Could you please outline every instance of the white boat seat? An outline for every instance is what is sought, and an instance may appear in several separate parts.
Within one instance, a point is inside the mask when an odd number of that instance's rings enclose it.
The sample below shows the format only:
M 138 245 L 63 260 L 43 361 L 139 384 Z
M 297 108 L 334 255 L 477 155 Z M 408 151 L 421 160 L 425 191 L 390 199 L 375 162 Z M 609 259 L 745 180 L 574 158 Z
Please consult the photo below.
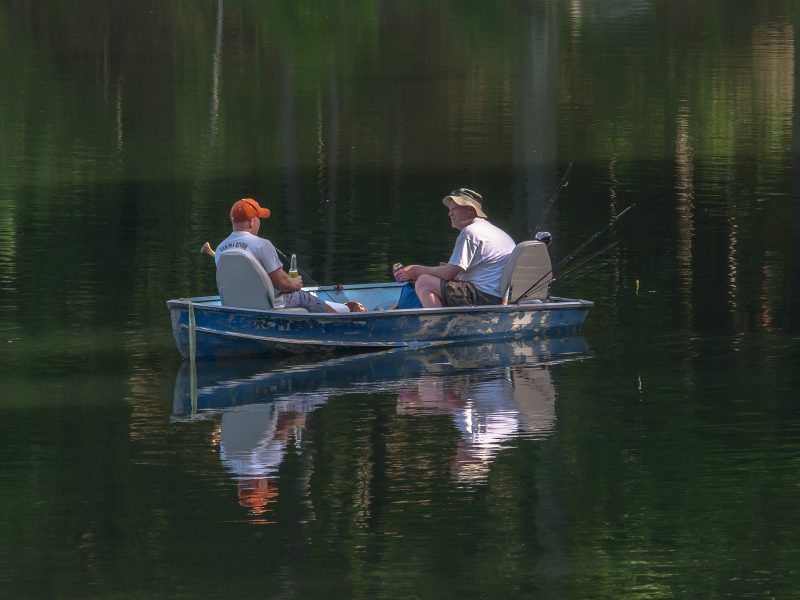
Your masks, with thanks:
M 221 254 L 217 265 L 216 276 L 217 285 L 220 295 L 220 302 L 222 306 L 241 308 L 267 310 L 278 310 L 283 312 L 300 313 L 308 313 L 306 308 L 274 309 L 275 296 L 274 288 L 268 275 L 262 266 L 253 255 L 243 249 L 231 249 Z
M 526 300 L 531 300 L 535 299 L 543 301 L 547 298 L 549 286 L 545 283 L 553 276 L 551 272 L 552 266 L 546 244 L 536 241 L 524 241 L 517 245 L 510 256 L 502 274 L 500 286 L 501 293 L 504 297 L 510 285 L 513 289 L 512 296 L 508 298 L 509 303 L 515 301 L 540 279 L 542 286 L 536 291 L 530 294 Z

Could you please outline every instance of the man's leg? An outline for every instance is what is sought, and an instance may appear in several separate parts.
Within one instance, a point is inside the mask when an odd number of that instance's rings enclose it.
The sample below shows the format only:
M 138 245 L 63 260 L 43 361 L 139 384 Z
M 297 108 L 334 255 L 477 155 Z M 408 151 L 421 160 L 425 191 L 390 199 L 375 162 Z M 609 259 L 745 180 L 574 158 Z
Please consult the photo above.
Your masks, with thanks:
M 364 312 L 367 311 L 359 302 L 350 302 L 343 304 L 335 303 L 339 309 L 335 308 L 329 303 L 303 290 L 299 290 L 286 294 L 285 299 L 285 308 L 304 308 L 313 313 Z
M 285 308 L 304 308 L 313 313 L 336 312 L 323 301 L 317 297 L 303 290 L 298 290 L 285 295 Z
M 440 292 L 442 300 L 442 304 L 451 307 L 494 305 L 502 304 L 502 299 L 498 297 L 488 294 L 477 289 L 472 282 L 467 282 L 455 280 L 449 281 L 442 281 Z
M 423 308 L 442 307 L 441 287 L 442 279 L 428 274 L 419 276 L 415 284 L 415 290 L 419 298 Z
M 353 301 L 342 303 L 338 303 L 330 301 L 325 301 L 326 307 L 326 312 L 333 313 L 362 312 L 366 312 L 366 308 L 361 303 Z

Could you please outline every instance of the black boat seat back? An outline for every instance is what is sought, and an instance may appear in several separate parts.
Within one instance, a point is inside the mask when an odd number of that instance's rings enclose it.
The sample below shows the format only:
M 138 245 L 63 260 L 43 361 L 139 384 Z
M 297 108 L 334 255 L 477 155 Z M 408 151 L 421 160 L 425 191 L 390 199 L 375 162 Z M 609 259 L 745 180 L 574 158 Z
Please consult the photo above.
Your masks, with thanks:
M 515 301 L 531 287 L 538 282 L 542 285 L 539 289 L 529 295 L 525 300 L 547 300 L 549 286 L 547 282 L 553 277 L 551 272 L 552 267 L 547 245 L 538 241 L 525 241 L 518 244 L 513 251 L 506 264 L 501 279 L 500 290 L 504 297 L 511 285 L 513 290 L 508 303 Z

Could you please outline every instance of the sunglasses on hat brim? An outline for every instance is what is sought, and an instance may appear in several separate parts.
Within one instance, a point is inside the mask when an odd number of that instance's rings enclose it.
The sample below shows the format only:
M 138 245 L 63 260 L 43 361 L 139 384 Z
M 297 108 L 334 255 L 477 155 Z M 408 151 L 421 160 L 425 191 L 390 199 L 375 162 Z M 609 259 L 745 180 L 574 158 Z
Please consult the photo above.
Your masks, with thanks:
M 482 198 L 472 191 L 465 188 L 461 188 L 453 191 L 449 194 L 452 196 L 456 196 L 457 197 L 462 196 L 466 196 L 480 203 L 482 202 Z

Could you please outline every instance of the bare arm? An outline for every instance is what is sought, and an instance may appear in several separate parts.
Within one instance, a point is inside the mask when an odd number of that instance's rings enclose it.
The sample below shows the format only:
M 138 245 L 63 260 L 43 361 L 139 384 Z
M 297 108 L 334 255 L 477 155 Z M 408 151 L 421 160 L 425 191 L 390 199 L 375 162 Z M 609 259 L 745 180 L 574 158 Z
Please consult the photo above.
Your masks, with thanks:
M 282 268 L 280 268 L 268 274 L 274 288 L 284 293 L 287 293 L 299 290 L 303 287 L 302 277 L 291 278 Z
M 415 280 L 425 274 L 434 276 L 446 281 L 452 280 L 464 270 L 460 267 L 452 264 L 446 264 L 436 267 L 429 267 L 417 265 L 413 265 L 406 267 L 403 271 L 398 274 L 402 281 Z

